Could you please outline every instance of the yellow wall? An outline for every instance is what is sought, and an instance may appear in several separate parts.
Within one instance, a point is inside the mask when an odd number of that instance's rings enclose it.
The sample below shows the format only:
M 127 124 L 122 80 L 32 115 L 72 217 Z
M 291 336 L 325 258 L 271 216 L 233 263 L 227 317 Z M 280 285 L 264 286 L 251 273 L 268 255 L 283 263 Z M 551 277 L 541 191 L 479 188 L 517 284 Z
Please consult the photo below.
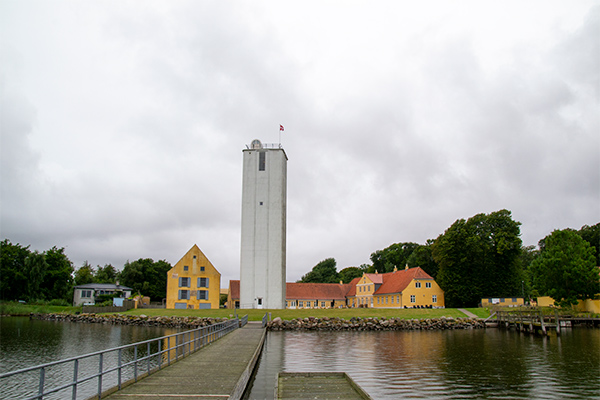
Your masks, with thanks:
M 481 303 L 482 307 L 486 307 L 494 305 L 499 306 L 520 306 L 524 305 L 524 298 L 520 297 L 511 298 L 513 297 L 506 297 L 508 298 L 482 298 Z M 494 302 L 496 299 L 499 301 L 495 304 Z
M 592 312 L 596 314 L 600 313 L 600 300 L 597 300 L 587 299 L 585 300 L 580 300 L 578 304 L 575 308 L 577 311 L 588 312 Z
M 574 307 L 576 311 L 587 312 L 600 313 L 600 300 L 595 300 L 587 299 L 585 300 L 579 300 L 578 304 Z M 538 306 L 543 307 L 554 306 L 555 300 L 548 296 L 537 297 L 537 302 Z
M 431 279 L 413 279 L 405 289 L 400 293 L 374 294 L 373 308 L 409 308 L 417 306 L 424 307 L 445 307 L 444 297 L 444 293 L 436 282 Z M 432 302 L 434 294 L 436 297 L 436 302 Z M 414 296 L 414 302 L 411 302 L 411 296 Z M 417 288 L 417 281 L 421 285 Z M 426 287 L 429 282 L 431 287 Z
M 195 244 L 167 274 L 167 296 L 166 309 L 174 309 L 176 305 L 185 304 L 185 308 L 199 309 L 201 305 L 210 305 L 210 309 L 219 309 L 220 285 L 220 281 L 221 275 L 198 247 Z M 196 294 L 198 290 L 208 290 L 208 300 L 199 300 Z M 198 278 L 208 278 L 208 288 L 198 287 Z M 190 283 L 189 287 L 180 287 L 180 278 L 190 278 Z M 188 290 L 189 299 L 179 299 L 179 290 Z M 187 267 L 187 272 L 184 268 Z

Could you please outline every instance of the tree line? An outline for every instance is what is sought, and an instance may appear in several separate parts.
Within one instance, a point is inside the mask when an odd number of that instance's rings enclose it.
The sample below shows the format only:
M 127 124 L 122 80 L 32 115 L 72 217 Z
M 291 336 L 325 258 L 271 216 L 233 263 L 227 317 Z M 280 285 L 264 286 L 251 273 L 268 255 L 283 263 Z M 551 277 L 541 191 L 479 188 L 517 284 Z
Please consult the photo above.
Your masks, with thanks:
M 476 307 L 484 297 L 515 297 L 536 298 L 540 296 L 550 296 L 561 305 L 575 305 L 579 299 L 592 298 L 600 292 L 599 266 L 600 250 L 600 223 L 591 226 L 585 225 L 579 230 L 568 229 L 556 230 L 539 241 L 538 248 L 531 246 L 524 247 L 520 238 L 520 222 L 514 221 L 509 210 L 501 210 L 488 214 L 479 214 L 467 219 L 459 219 L 435 239 L 430 239 L 424 244 L 409 242 L 395 243 L 384 249 L 373 252 L 370 257 L 371 264 L 345 268 L 337 272 L 335 258 L 329 258 L 320 262 L 298 282 L 317 282 L 330 283 L 342 281 L 347 283 L 365 273 L 386 273 L 398 269 L 420 267 L 435 279 L 445 293 L 445 302 L 447 307 Z
M 103 268 L 99 265 L 95 268 L 86 261 L 80 268 L 76 269 L 65 253 L 64 248 L 53 247 L 43 252 L 32 250 L 27 246 L 12 243 L 6 238 L 0 244 L 0 300 L 53 301 L 65 303 L 71 303 L 73 299 L 73 291 L 75 286 L 91 283 L 114 283 L 133 288 L 133 293 L 148 296 L 154 301 L 161 301 L 166 295 L 167 272 L 172 266 L 164 260 L 157 261 L 147 258 L 125 263 L 122 271 L 118 271 L 110 264 L 106 264 Z

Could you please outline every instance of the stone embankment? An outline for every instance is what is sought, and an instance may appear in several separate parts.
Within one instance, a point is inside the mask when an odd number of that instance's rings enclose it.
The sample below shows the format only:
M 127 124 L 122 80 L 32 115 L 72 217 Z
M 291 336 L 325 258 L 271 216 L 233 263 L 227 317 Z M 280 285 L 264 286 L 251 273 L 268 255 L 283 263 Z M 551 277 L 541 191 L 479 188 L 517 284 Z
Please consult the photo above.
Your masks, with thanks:
M 485 322 L 476 319 L 444 317 L 432 319 L 410 319 L 388 318 L 352 318 L 348 320 L 337 318 L 321 318 L 309 317 L 290 320 L 283 320 L 280 318 L 274 318 L 268 325 L 268 329 L 273 331 L 292 330 L 347 331 L 379 331 L 402 330 L 438 330 L 461 329 L 479 329 L 487 327 Z
M 119 325 L 152 326 L 175 328 L 183 328 L 192 329 L 215 324 L 226 321 L 228 318 L 211 318 L 189 317 L 183 317 L 161 316 L 149 317 L 145 315 L 100 314 L 92 314 L 83 313 L 79 314 L 31 314 L 29 319 L 35 319 L 53 321 L 60 321 L 86 323 L 97 323 Z

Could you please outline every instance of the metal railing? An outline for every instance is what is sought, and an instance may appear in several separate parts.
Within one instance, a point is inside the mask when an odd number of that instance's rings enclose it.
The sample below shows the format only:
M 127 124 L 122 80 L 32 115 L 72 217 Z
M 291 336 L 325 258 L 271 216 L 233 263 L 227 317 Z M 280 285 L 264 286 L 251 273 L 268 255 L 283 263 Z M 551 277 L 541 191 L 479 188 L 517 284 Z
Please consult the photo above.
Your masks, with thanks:
M 153 339 L 113 348 L 36 366 L 0 374 L 0 387 L 2 387 L 2 398 L 18 398 L 30 400 L 43 398 L 50 395 L 54 398 L 64 399 L 69 397 L 68 392 L 71 392 L 71 399 L 95 397 L 100 399 L 104 390 L 116 387 L 121 390 L 123 384 L 150 374 L 166 365 L 190 354 L 239 327 L 241 322 L 236 318 L 228 321 Z M 47 377 L 52 377 L 54 381 L 63 380 L 54 387 L 46 389 Z M 36 370 L 40 379 L 35 379 Z M 72 363 L 72 370 L 68 365 Z M 86 373 L 84 377 L 79 376 Z
M 248 320 L 248 314 L 245 315 L 245 316 L 240 319 L 239 326 L 241 328 L 247 324 Z
M 269 314 L 268 312 L 266 313 L 265 314 L 262 319 L 262 327 L 264 328 L 266 327 L 269 320 Z

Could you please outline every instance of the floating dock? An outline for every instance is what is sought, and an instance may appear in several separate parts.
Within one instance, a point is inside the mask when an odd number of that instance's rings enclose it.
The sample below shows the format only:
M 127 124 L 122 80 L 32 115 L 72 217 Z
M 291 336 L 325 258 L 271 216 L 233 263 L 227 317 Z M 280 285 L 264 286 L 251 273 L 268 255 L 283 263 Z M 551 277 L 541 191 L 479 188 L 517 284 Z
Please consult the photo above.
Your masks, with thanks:
M 369 395 L 344 372 L 279 372 L 275 389 L 275 399 L 292 399 L 296 400 L 311 399 L 340 399 L 349 400 L 372 399 Z

